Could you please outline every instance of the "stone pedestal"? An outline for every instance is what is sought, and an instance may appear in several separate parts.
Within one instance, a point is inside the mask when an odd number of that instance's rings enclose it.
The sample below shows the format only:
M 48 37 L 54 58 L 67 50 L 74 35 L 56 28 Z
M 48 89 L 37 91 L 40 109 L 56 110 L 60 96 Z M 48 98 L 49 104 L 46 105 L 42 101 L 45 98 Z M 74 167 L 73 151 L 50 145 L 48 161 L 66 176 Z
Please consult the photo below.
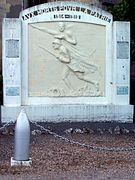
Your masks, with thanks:
M 32 160 L 30 159 L 26 161 L 22 161 L 14 160 L 12 156 L 11 159 L 11 166 L 26 166 L 30 167 L 32 164 Z
M 89 122 L 87 121 L 96 122 L 114 121 L 121 122 L 132 122 L 133 110 L 133 106 L 127 105 L 88 105 L 84 104 L 76 105 L 64 105 L 58 104 L 56 105 L 45 105 L 39 106 L 41 105 L 33 106 L 27 106 L 11 107 L 7 107 L 3 106 L 1 110 L 2 110 L 2 122 L 8 122 L 12 120 L 15 121 L 17 118 L 22 108 L 26 111 L 28 118 L 33 121 L 44 122 L 55 122 L 53 123 L 69 121 L 73 122 Z

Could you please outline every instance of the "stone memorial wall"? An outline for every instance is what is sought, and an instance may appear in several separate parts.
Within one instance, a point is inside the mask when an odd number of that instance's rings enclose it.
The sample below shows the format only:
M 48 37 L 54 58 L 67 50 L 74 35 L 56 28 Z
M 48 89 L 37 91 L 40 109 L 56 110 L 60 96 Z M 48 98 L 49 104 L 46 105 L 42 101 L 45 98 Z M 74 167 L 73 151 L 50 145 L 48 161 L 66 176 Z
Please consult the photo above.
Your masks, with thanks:
M 2 113 L 3 121 L 8 121 L 11 116 L 14 120 L 22 107 L 27 110 L 28 115 L 32 120 L 41 121 L 54 121 L 56 122 L 68 120 L 75 121 L 95 121 L 114 120 L 127 121 L 132 120 L 133 109 L 129 102 L 130 78 L 129 80 L 130 56 L 130 22 L 113 22 L 113 18 L 111 14 L 91 5 L 74 2 L 54 2 L 40 5 L 21 11 L 19 19 L 5 19 L 3 26 L 3 41 L 4 49 L 3 53 L 4 91 L 4 105 L 2 108 Z

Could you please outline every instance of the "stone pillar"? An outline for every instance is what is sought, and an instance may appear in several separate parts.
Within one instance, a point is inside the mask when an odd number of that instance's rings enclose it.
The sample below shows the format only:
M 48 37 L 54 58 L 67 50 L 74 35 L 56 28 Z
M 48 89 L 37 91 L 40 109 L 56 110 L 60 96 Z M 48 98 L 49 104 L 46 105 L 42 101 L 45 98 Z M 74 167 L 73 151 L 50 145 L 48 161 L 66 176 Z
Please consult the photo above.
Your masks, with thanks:
M 28 6 L 28 0 L 21 0 L 23 9 L 24 9 L 28 8 L 29 4 Z
M 113 54 L 113 80 L 114 85 L 113 98 L 113 103 L 116 104 L 127 105 L 129 104 L 130 86 L 130 23 L 128 22 L 118 22 L 118 21 L 113 23 L 113 49 L 114 47 Z
M 9 7 L 6 3 L 6 0 L 1 0 L 0 3 L 0 74 L 2 70 L 2 21 L 4 17 L 5 19 L 7 10 L 9 11 Z
M 3 67 L 3 82 L 4 88 L 3 86 L 4 102 L 4 106 L 17 106 L 21 105 L 21 23 L 19 19 L 4 19 L 3 24 Z

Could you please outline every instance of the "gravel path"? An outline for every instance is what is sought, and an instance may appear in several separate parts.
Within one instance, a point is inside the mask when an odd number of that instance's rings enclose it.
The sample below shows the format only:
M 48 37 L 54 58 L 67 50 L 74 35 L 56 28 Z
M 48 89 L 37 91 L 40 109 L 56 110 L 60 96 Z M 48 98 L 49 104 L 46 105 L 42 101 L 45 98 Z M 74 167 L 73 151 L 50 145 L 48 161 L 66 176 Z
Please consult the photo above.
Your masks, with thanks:
M 135 151 L 119 152 L 93 151 L 77 146 L 56 138 L 50 135 L 43 134 L 39 135 L 31 136 L 30 155 L 32 159 L 33 163 L 31 167 L 10 167 L 10 159 L 13 154 L 13 135 L 0 135 L 0 180 L 63 180 L 129 180 L 135 180 Z M 66 137 L 80 142 L 98 147 L 106 147 L 110 148 L 113 147 L 126 148 L 130 148 L 135 146 L 135 134 L 123 135 L 112 135 L 107 133 L 100 135 L 102 134 L 93 133 L 95 134 L 77 134 L 63 135 Z

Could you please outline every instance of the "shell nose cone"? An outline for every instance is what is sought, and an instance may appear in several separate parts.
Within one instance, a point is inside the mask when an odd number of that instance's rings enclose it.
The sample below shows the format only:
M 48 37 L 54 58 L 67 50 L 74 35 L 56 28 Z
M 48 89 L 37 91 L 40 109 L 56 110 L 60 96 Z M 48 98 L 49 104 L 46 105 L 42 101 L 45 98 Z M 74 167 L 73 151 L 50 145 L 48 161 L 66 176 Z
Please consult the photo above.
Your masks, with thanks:
M 15 127 L 15 138 L 14 155 L 14 159 L 20 161 L 24 161 L 29 159 L 29 152 L 30 136 L 30 126 L 29 121 L 26 114 L 24 110 L 21 110 L 21 111 L 17 119 L 17 121 Z

